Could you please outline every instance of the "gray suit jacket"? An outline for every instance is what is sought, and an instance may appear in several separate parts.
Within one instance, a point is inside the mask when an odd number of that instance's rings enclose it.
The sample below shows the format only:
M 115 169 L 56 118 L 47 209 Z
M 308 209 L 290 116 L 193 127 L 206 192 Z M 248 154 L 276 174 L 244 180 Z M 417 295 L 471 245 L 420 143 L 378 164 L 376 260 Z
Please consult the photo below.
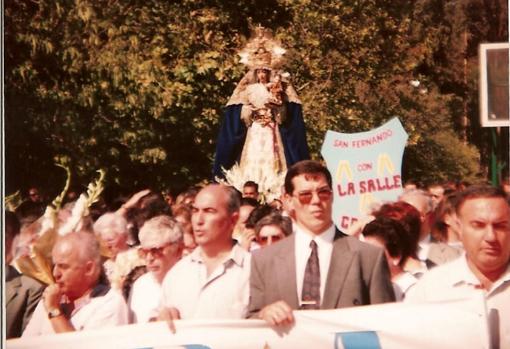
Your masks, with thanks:
M 394 291 L 391 283 L 389 270 L 383 250 L 374 246 L 361 242 L 355 238 L 343 234 L 337 230 L 335 238 L 321 309 L 330 309 L 395 301 Z M 283 299 L 292 309 L 299 309 L 296 281 L 295 250 L 295 236 L 292 235 L 275 244 L 254 252 L 252 258 L 250 282 L 250 293 L 249 316 L 253 316 L 265 306 Z
M 6 309 L 6 338 L 20 337 L 42 295 L 45 286 L 36 280 L 24 275 L 20 274 L 11 266 L 6 266 L 6 287 L 5 291 Z

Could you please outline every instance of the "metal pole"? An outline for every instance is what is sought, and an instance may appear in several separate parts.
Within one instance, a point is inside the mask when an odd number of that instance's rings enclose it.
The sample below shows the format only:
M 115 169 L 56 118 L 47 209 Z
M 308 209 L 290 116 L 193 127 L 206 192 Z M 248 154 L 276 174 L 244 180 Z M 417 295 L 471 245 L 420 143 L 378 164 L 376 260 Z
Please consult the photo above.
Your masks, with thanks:
M 496 128 L 491 128 L 491 136 L 492 140 L 491 145 L 491 184 L 494 186 L 499 186 L 499 176 L 498 155 L 497 157 L 498 152 L 498 148 L 497 146 L 498 144 Z

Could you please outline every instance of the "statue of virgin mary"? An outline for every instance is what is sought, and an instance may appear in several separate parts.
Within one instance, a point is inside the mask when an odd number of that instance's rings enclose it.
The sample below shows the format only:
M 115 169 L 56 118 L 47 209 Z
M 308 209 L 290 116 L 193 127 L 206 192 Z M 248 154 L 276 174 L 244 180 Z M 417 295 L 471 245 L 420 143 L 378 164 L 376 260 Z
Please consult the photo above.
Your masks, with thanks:
M 241 61 L 250 69 L 238 84 L 227 104 L 224 118 L 218 137 L 213 173 L 216 178 L 224 181 L 240 190 L 246 181 L 253 181 L 257 183 L 265 201 L 269 202 L 280 196 L 280 192 L 287 168 L 296 162 L 310 157 L 306 140 L 305 125 L 303 120 L 301 103 L 290 80 L 290 75 L 280 69 L 285 51 L 272 37 L 271 32 L 261 27 L 257 27 L 254 36 L 240 53 Z

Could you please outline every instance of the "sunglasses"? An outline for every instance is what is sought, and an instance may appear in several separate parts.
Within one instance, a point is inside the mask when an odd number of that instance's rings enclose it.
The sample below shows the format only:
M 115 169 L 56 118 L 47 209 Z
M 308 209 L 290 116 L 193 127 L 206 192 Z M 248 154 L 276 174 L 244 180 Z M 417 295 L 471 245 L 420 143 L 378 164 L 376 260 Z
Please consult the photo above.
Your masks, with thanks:
M 327 201 L 331 199 L 332 195 L 332 190 L 328 188 L 323 188 L 316 191 L 304 191 L 297 193 L 297 197 L 300 203 L 304 205 L 310 203 L 313 197 L 313 194 L 316 193 L 320 201 Z
M 154 258 L 162 257 L 164 253 L 164 249 L 169 245 L 163 245 L 165 246 L 150 248 L 140 248 L 138 249 L 138 253 L 141 258 L 146 258 L 150 253 Z
M 269 241 L 269 238 L 271 238 L 271 243 L 274 243 L 284 238 L 284 236 L 276 235 L 274 235 L 270 237 L 268 236 L 258 236 L 257 239 L 257 243 L 259 243 L 261 245 L 267 245 Z

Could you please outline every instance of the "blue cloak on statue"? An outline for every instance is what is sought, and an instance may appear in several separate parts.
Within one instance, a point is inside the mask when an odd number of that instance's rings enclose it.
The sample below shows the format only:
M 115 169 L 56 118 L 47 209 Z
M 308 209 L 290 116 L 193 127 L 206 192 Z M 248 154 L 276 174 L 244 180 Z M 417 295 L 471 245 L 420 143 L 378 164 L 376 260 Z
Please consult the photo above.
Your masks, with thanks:
M 217 140 L 216 153 L 213 168 L 213 177 L 225 178 L 222 169 L 228 170 L 237 162 L 239 162 L 245 141 L 247 132 L 247 128 L 241 117 L 242 104 L 234 104 L 226 106 L 224 119 L 221 125 Z M 279 131 L 284 149 L 285 159 L 288 167 L 299 161 L 310 158 L 306 138 L 306 130 L 303 118 L 301 104 L 293 102 L 286 102 L 286 116 L 283 121 L 279 126 Z

